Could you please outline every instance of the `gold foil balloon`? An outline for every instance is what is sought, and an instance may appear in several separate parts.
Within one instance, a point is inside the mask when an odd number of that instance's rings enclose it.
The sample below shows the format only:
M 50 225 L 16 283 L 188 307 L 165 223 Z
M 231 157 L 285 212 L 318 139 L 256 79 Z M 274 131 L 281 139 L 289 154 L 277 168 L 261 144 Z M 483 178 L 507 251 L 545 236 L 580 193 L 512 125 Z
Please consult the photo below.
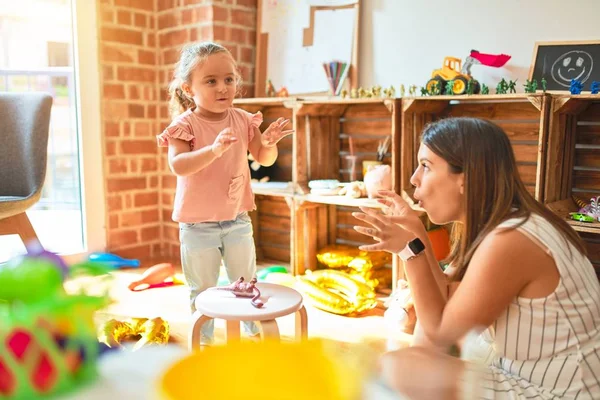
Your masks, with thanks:
M 99 331 L 98 336 L 99 341 L 104 343 L 111 347 L 118 347 L 127 341 L 138 340 L 133 348 L 133 351 L 137 350 L 147 344 L 166 344 L 169 339 L 169 323 L 158 317 L 153 319 L 141 318 L 132 318 L 126 321 L 120 321 L 112 319 L 103 324 Z

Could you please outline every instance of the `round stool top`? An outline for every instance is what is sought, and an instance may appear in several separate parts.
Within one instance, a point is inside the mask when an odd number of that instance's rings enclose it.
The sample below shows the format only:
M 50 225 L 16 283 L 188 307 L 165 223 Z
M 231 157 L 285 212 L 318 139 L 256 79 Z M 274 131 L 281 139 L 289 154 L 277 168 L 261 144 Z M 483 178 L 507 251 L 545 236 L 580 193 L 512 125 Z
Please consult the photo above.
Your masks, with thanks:
M 195 300 L 195 304 L 196 310 L 209 317 L 227 320 L 252 321 L 257 321 L 270 320 L 296 312 L 301 308 L 303 299 L 299 292 L 291 288 L 277 284 L 267 283 L 257 283 L 256 286 L 260 291 L 261 295 L 260 299 L 264 304 L 262 308 L 257 308 L 252 305 L 250 298 L 237 297 L 229 291 L 208 289 L 200 293 Z

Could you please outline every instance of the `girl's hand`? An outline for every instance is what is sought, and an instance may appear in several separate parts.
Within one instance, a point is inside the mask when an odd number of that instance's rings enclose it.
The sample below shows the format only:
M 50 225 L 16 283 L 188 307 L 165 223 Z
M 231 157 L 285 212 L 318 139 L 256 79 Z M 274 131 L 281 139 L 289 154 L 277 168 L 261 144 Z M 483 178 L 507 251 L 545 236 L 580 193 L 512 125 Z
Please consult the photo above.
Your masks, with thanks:
M 274 122 L 262 133 L 261 138 L 261 142 L 262 146 L 268 148 L 273 147 L 283 138 L 288 135 L 292 134 L 295 130 L 282 130 L 289 122 L 289 120 L 281 117 Z
M 386 207 L 383 212 L 365 207 L 361 207 L 362 213 L 357 212 L 353 213 L 354 217 L 367 223 L 372 227 L 353 226 L 357 232 L 372 237 L 380 243 L 369 245 L 365 245 L 358 247 L 362 250 L 371 251 L 387 251 L 391 253 L 398 253 L 405 247 L 407 242 L 415 238 L 415 236 L 422 236 L 424 228 L 417 214 L 402 197 L 391 191 L 380 191 L 379 193 L 383 198 L 377 200 Z
M 222 154 L 229 149 L 232 145 L 238 141 L 238 139 L 232 132 L 231 128 L 224 128 L 219 134 L 211 146 L 212 151 L 217 157 L 221 157 Z

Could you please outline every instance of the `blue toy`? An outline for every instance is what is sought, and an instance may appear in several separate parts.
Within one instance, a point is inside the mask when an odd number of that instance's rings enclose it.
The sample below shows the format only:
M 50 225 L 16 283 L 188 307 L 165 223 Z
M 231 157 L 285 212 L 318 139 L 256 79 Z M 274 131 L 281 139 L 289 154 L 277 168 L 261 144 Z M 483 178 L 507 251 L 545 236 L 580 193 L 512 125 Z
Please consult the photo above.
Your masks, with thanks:
M 570 85 L 570 93 L 576 95 L 581 94 L 582 88 L 583 90 L 583 85 L 580 81 L 573 79 L 572 78 Z
M 600 88 L 600 82 L 597 81 L 593 81 L 590 86 L 591 94 L 599 94 Z
M 92 253 L 88 256 L 88 261 L 101 263 L 105 265 L 114 269 L 126 267 L 140 267 L 140 261 L 136 259 L 126 259 L 114 254 L 108 253 L 96 252 Z

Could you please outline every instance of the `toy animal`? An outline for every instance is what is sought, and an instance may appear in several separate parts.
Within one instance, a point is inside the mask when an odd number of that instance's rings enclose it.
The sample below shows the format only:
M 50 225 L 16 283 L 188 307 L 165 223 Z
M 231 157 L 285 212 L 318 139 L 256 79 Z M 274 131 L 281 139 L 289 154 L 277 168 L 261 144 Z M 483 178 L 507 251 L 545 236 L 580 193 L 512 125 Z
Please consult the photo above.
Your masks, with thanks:
M 213 287 L 209 289 L 215 290 L 219 290 L 228 291 L 234 294 L 236 297 L 251 298 L 251 303 L 254 307 L 258 308 L 262 308 L 264 304 L 260 299 L 261 293 L 259 289 L 255 286 L 257 282 L 257 278 L 252 278 L 249 282 L 245 282 L 244 277 L 241 277 L 236 281 L 227 286 L 223 286 Z

